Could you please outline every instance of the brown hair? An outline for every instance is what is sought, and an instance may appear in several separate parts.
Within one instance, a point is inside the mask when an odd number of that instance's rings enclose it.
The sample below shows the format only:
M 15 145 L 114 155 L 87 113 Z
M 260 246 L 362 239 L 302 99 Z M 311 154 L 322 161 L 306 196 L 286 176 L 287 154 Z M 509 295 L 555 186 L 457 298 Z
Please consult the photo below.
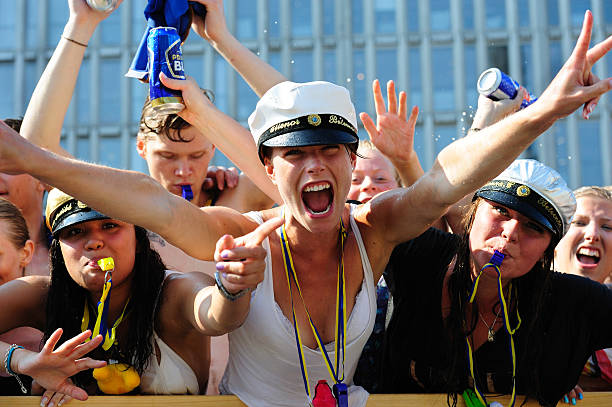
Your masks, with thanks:
M 612 201 L 612 189 L 609 187 L 591 186 L 584 186 L 577 189 L 573 192 L 576 199 L 583 197 L 590 196 L 608 200 Z
M 138 135 L 138 137 L 146 139 L 148 137 L 156 136 L 160 137 L 164 136 L 171 141 L 178 142 L 190 142 L 192 139 L 186 139 L 181 136 L 181 130 L 189 127 L 192 125 L 176 114 L 160 115 L 154 109 L 148 95 L 143 106 L 141 113 Z M 212 102 L 214 102 L 214 95 L 211 90 L 201 89 L 205 96 Z M 171 130 L 176 130 L 176 135 L 171 135 Z
M 0 220 L 5 221 L 8 226 L 7 229 L 8 237 L 15 247 L 15 248 L 20 249 L 24 247 L 26 243 L 30 238 L 26 222 L 20 210 L 14 205 L 6 199 L 0 198 Z
M 22 125 L 23 119 L 21 118 L 16 119 L 10 118 L 8 118 L 3 120 L 6 124 L 14 130 L 19 133 Z

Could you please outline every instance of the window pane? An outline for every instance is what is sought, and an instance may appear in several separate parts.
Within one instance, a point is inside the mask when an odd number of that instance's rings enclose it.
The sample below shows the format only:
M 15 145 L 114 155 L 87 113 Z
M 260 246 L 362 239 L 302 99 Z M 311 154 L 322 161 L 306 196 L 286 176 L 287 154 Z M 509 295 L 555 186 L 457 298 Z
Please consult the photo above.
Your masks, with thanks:
M 54 2 L 52 7 L 48 7 L 48 29 L 47 46 L 51 48 L 55 48 L 65 25 L 68 19 L 69 13 L 67 2 L 61 1 L 57 2 Z
M 422 86 L 421 77 L 420 56 L 420 52 L 418 47 L 411 47 L 409 51 L 409 65 L 410 79 L 409 94 L 410 98 L 409 103 L 410 106 L 417 105 L 421 106 L 422 102 Z
M 77 137 L 76 150 L 76 157 L 80 160 L 91 162 L 90 148 L 90 142 L 88 138 L 84 137 L 79 137 L 78 139 Z
M 564 62 L 562 55 L 561 45 L 559 41 L 551 41 L 549 46 L 550 52 L 550 60 L 551 60 L 549 81 L 556 76 L 562 66 Z
M 301 0 L 291 0 L 291 13 L 292 19 L 291 32 L 293 37 L 308 37 L 312 36 L 312 26 L 311 21 L 312 15 L 310 2 Z
M 291 64 L 291 68 L 292 72 L 291 77 L 294 82 L 307 82 L 313 80 L 313 70 L 312 51 L 294 51 L 292 57 Z
M 147 84 L 144 84 L 137 80 L 131 79 L 130 78 L 129 82 L 131 89 L 131 107 L 131 118 L 130 118 L 133 128 L 137 128 L 140 120 L 141 112 L 147 96 L 149 88 Z
M 578 133 L 580 136 L 580 162 L 582 170 L 582 185 L 603 185 L 601 155 L 601 149 L 599 137 L 599 120 L 586 120 L 578 119 Z
M 486 27 L 491 28 L 504 28 L 506 25 L 505 2 L 504 0 L 487 0 L 486 5 Z
M 383 89 L 386 89 L 386 83 L 390 80 L 397 81 L 398 77 L 397 68 L 397 56 L 396 49 L 379 49 L 376 53 L 376 63 L 377 61 L 376 75 L 379 79 Z
M 199 85 L 200 87 L 204 87 L 204 73 L 203 62 L 201 54 L 183 54 L 184 65 L 184 69 L 186 74 L 193 77 Z
M 556 0 L 547 0 L 548 16 L 548 24 L 554 26 L 558 26 L 559 24 L 559 18 L 558 1 Z
M 430 12 L 431 20 L 430 22 L 432 31 L 446 31 L 450 30 L 450 19 L 449 0 L 431 0 L 430 5 Z
M 467 45 L 464 49 L 465 61 L 465 74 L 466 72 L 465 88 L 466 98 L 465 102 L 466 106 L 462 109 L 466 109 L 467 115 L 471 115 L 475 111 L 477 106 L 478 94 L 476 85 L 480 72 L 477 72 L 476 63 L 476 55 L 475 46 L 471 45 Z M 468 123 L 468 125 L 472 122 Z
M 437 154 L 445 147 L 449 144 L 456 139 L 456 126 L 446 126 L 438 125 L 434 131 L 435 135 L 434 134 L 435 150 Z
M 254 110 L 258 100 L 257 96 L 242 78 L 239 78 L 237 82 L 238 86 L 238 93 L 237 97 L 238 107 L 238 121 L 246 121 L 248 117 Z
M 570 179 L 570 159 L 568 149 L 567 130 L 566 132 L 567 124 L 567 120 L 559 120 L 553 125 L 549 131 L 553 140 L 555 141 L 556 155 L 556 169 L 568 183 Z
M 99 29 L 101 42 L 103 46 L 115 46 L 120 44 L 121 38 L 121 13 L 123 12 L 123 8 L 119 8 L 118 10 L 114 12 L 108 17 L 100 23 Z
M 573 0 L 570 2 L 571 12 L 571 24 L 578 27 L 582 26 L 582 24 L 586 10 L 591 10 L 591 0 Z
M 360 34 L 364 32 L 363 6 L 363 0 L 352 0 L 352 31 L 356 34 Z
M 80 124 L 83 125 L 89 124 L 91 120 L 90 111 L 90 90 L 91 76 L 89 59 L 84 59 L 78 76 L 76 88 L 77 116 Z M 73 104 L 74 102 L 74 95 L 73 97 Z
M 0 49 L 15 49 L 16 45 L 16 39 L 15 35 L 16 29 L 16 2 L 12 1 L 4 1 L 2 4 L 2 9 L 0 13 Z
M 367 112 L 366 98 L 372 97 L 371 92 L 366 92 L 366 88 L 365 80 L 359 80 L 353 81 L 351 77 L 346 80 L 353 83 L 353 92 L 352 99 L 357 113 L 362 112 Z M 353 53 L 353 69 L 357 76 L 362 72 L 365 76 L 366 69 L 365 68 L 365 55 L 363 49 L 356 49 Z M 340 85 L 345 85 L 344 83 L 340 83 Z
M 509 70 L 507 47 L 506 45 L 493 45 L 488 47 L 489 67 L 497 67 L 502 71 L 512 75 L 512 74 Z
M 9 62 L 10 63 L 0 63 L 0 76 L 3 80 L 2 92 L 5 97 L 0 98 L 0 119 L 10 117 L 14 117 L 15 113 L 13 108 L 14 92 L 14 68 L 13 64 Z
M 236 37 L 239 39 L 252 39 L 257 37 L 257 20 L 256 22 L 257 14 L 257 2 L 250 0 L 242 0 L 237 2 L 236 13 Z
M 323 4 L 323 27 L 325 35 L 331 35 L 335 34 L 335 10 L 333 1 L 324 1 Z
M 408 30 L 416 33 L 419 29 L 419 19 L 418 0 L 405 0 L 408 2 L 407 6 L 407 10 Z
M 117 136 L 106 136 L 99 138 L 99 163 L 103 165 L 109 166 L 115 168 L 122 168 L 121 161 L 121 139 Z
M 520 46 L 521 56 L 521 62 L 522 60 L 521 69 L 522 73 L 521 74 L 522 78 L 520 84 L 526 89 L 531 92 L 531 89 L 533 89 L 534 79 L 534 73 L 532 59 L 531 57 L 532 53 L 532 49 L 531 44 L 523 44 Z
M 132 8 L 132 20 L 131 29 L 132 35 L 131 39 L 133 44 L 139 44 L 141 40 L 146 27 L 147 27 L 147 22 L 144 16 L 144 9 L 146 6 L 146 0 L 130 0 L 129 2 Z M 124 8 L 127 4 L 122 5 Z
M 215 99 L 215 104 L 219 109 L 227 114 L 229 111 L 228 82 L 228 75 L 230 67 L 223 57 L 215 53 L 215 83 L 214 87 Z
M 528 0 L 519 0 L 518 4 L 519 22 L 519 26 L 522 27 L 529 27 L 530 23 L 529 2 Z
M 324 80 L 331 82 L 336 82 L 336 54 L 335 50 L 324 51 L 324 58 L 323 62 L 324 66 Z
M 414 150 L 419 158 L 420 161 L 423 162 L 425 156 L 424 149 L 424 144 L 425 145 L 423 137 L 423 129 L 422 125 L 417 124 L 415 127 L 414 140 Z
M 452 66 L 449 66 L 449 61 L 452 61 L 452 49 L 448 47 L 433 47 L 432 52 L 433 82 L 434 98 L 434 106 L 435 110 L 454 110 L 455 106 L 454 101 L 454 94 Z
M 35 48 L 38 44 L 38 35 L 39 19 L 38 0 L 27 0 L 26 7 L 26 48 L 30 49 Z
M 276 38 L 280 37 L 280 25 L 279 21 L 280 19 L 280 0 L 268 0 L 268 25 L 267 29 L 270 37 L 272 38 Z
M 120 80 L 122 83 L 125 79 L 120 71 L 120 61 L 117 59 L 101 59 L 100 66 L 100 75 L 99 82 L 100 86 L 99 115 L 99 121 L 103 124 L 118 124 L 120 121 L 121 101 L 120 89 Z
M 463 27 L 466 29 L 474 29 L 474 11 L 473 0 L 463 0 Z
M 395 16 L 395 0 L 377 0 L 374 4 L 375 20 L 376 28 L 376 32 L 382 34 L 393 33 L 396 31 Z
M 30 98 L 37 83 L 40 76 L 37 73 L 37 67 L 35 61 L 28 62 L 25 63 L 25 78 L 24 101 L 25 105 L 23 106 L 22 111 L 24 114 L 29 102 Z

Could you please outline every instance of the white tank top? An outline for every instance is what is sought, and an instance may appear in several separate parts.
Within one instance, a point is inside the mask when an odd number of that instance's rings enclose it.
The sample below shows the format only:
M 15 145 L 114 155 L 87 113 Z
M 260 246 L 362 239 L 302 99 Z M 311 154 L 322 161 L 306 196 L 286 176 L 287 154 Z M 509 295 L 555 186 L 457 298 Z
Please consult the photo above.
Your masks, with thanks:
M 249 313 L 243 325 L 229 334 L 229 359 L 226 371 L 220 385 L 221 394 L 236 394 L 247 406 L 296 406 L 309 405 L 305 391 L 296 346 L 293 324 L 287 319 L 274 299 L 270 246 L 267 238 L 262 244 L 267 253 L 264 279 L 252 293 Z M 351 205 L 350 224 L 358 244 L 364 276 L 361 288 L 355 299 L 355 304 L 347 323 L 345 367 L 345 381 L 349 390 L 349 407 L 365 406 L 369 394 L 365 389 L 352 383 L 355 370 L 362 350 L 373 329 L 376 310 L 376 295 L 372 272 L 368 257 L 356 223 L 353 218 L 353 205 Z M 331 385 L 334 380 L 330 376 L 320 351 L 303 346 L 303 352 L 308 371 L 310 388 L 313 395 L 318 380 L 325 379 Z M 324 345 L 331 360 L 335 360 L 334 342 Z M 245 214 L 261 225 L 262 219 L 260 212 L 252 212 Z

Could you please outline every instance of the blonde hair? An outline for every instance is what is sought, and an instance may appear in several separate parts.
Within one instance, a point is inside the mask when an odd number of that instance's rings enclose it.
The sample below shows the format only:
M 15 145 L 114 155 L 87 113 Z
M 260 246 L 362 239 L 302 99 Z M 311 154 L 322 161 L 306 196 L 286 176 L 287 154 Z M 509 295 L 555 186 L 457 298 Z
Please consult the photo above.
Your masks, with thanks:
M 404 186 L 399 173 L 388 158 L 369 140 L 360 140 L 358 145 L 357 154 L 360 158 L 369 159 L 368 151 L 375 151 L 380 153 L 389 163 L 393 170 L 393 174 L 394 178 L 399 186 Z
M 589 196 L 603 199 L 612 201 L 612 187 L 610 186 L 605 187 L 595 186 L 583 186 L 573 191 L 576 199 Z

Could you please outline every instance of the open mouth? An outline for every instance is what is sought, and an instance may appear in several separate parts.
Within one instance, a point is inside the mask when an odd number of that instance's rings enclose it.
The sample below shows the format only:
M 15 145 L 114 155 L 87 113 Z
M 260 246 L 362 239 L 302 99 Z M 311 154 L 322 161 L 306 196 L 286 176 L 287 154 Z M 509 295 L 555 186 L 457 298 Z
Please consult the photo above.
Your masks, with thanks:
M 595 249 L 582 247 L 577 251 L 576 255 L 577 259 L 581 264 L 586 265 L 597 265 L 600 260 L 600 254 L 599 250 Z
M 324 215 L 330 211 L 333 201 L 333 190 L 329 182 L 324 181 L 324 182 L 311 183 L 304 187 L 301 194 L 303 203 L 307 211 L 314 215 Z

